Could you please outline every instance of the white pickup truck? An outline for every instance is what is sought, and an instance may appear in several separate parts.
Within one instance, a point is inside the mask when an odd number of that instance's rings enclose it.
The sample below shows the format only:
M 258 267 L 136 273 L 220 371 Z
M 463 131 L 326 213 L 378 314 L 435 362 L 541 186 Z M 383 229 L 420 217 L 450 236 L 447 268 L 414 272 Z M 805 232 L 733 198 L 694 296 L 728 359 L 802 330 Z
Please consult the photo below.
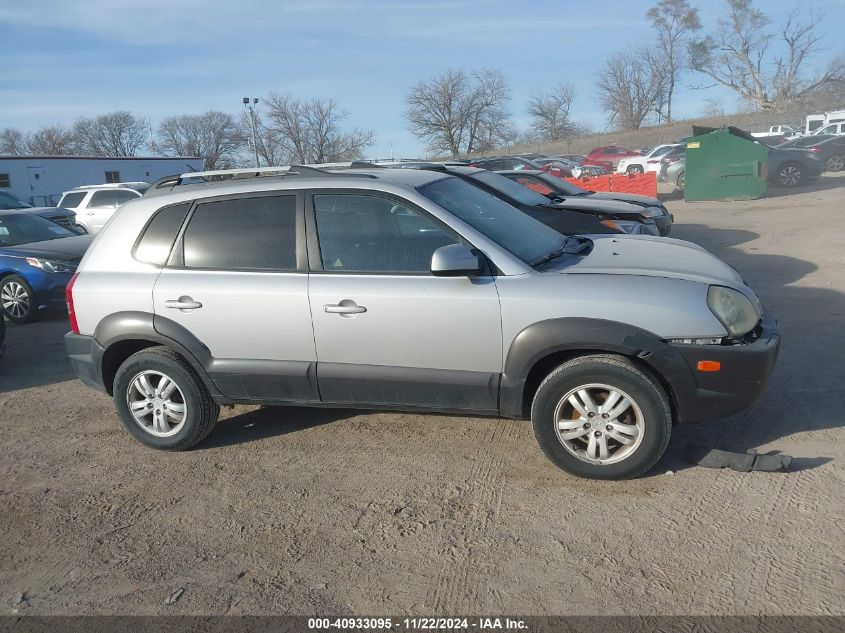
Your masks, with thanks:
M 789 125 L 774 125 L 770 127 L 768 132 L 764 132 L 752 133 L 752 136 L 756 137 L 781 136 L 788 138 L 801 135 L 800 131 Z

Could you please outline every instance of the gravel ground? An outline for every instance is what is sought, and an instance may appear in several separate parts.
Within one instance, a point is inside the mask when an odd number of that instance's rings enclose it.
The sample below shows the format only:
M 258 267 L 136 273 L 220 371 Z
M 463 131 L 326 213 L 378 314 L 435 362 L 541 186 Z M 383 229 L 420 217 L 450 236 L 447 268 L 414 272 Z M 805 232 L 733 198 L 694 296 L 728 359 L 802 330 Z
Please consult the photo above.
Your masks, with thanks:
M 624 483 L 583 481 L 557 470 L 542 456 L 527 422 L 484 418 L 286 408 L 234 408 L 203 445 L 181 455 L 154 452 L 133 441 L 117 422 L 110 399 L 77 383 L 63 354 L 64 316 L 8 330 L 9 352 L 0 362 L 0 509 L 0 595 L 6 613 L 47 614 L 421 614 L 498 613 L 543 614 L 844 614 L 845 596 L 843 378 L 845 374 L 845 228 L 844 177 L 827 176 L 810 187 L 754 202 L 669 204 L 676 217 L 675 236 L 700 243 L 739 269 L 781 320 L 785 344 L 767 394 L 750 411 L 728 419 L 676 429 L 666 457 L 647 477 Z M 742 473 L 688 466 L 683 456 L 688 442 L 733 448 L 779 449 L 796 457 L 792 473 Z M 172 605 L 163 602 L 180 587 L 185 589 Z

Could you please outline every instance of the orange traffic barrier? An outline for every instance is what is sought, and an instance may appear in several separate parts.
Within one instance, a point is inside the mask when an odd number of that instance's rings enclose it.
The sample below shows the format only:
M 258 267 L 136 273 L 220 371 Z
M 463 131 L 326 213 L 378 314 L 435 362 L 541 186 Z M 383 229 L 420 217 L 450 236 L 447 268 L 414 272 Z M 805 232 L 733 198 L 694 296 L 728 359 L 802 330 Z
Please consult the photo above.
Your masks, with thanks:
M 640 174 L 610 174 L 593 177 L 585 176 L 581 178 L 565 178 L 569 182 L 589 190 L 607 192 L 629 193 L 652 197 L 657 197 L 657 178 L 655 172 Z

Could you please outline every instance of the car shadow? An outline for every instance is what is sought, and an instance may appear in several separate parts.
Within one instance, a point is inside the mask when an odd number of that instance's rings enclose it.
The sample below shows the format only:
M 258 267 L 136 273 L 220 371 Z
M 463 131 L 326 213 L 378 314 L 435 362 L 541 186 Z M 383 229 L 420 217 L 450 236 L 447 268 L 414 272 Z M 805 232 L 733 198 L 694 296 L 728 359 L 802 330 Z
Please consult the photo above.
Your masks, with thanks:
M 817 179 L 794 187 L 780 187 L 768 184 L 762 199 L 780 198 L 844 187 L 845 183 L 843 179 L 843 175 L 837 174 L 824 174 Z M 660 182 L 657 198 L 664 201 L 684 200 L 684 191 L 679 189 L 670 190 L 671 186 Z M 705 203 L 709 201 L 694 201 L 689 204 Z M 719 202 L 719 200 L 713 200 L 708 202 Z
M 6 354 L 0 358 L 0 393 L 54 384 L 76 378 L 66 354 L 64 346 L 64 334 L 70 330 L 67 315 L 61 312 L 52 312 L 43 316 L 40 320 L 25 324 L 6 323 Z

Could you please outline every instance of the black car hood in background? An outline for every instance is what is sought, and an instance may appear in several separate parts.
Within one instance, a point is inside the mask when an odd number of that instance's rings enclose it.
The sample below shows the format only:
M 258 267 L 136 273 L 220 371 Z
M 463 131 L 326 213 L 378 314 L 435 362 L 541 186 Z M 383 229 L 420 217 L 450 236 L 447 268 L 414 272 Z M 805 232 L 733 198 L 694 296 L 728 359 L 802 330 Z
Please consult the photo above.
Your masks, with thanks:
M 76 261 L 82 258 L 94 237 L 89 235 L 82 235 L 69 237 L 5 247 L 0 247 L 0 254 L 24 257 L 40 257 L 50 259 L 56 259 L 64 261 Z

